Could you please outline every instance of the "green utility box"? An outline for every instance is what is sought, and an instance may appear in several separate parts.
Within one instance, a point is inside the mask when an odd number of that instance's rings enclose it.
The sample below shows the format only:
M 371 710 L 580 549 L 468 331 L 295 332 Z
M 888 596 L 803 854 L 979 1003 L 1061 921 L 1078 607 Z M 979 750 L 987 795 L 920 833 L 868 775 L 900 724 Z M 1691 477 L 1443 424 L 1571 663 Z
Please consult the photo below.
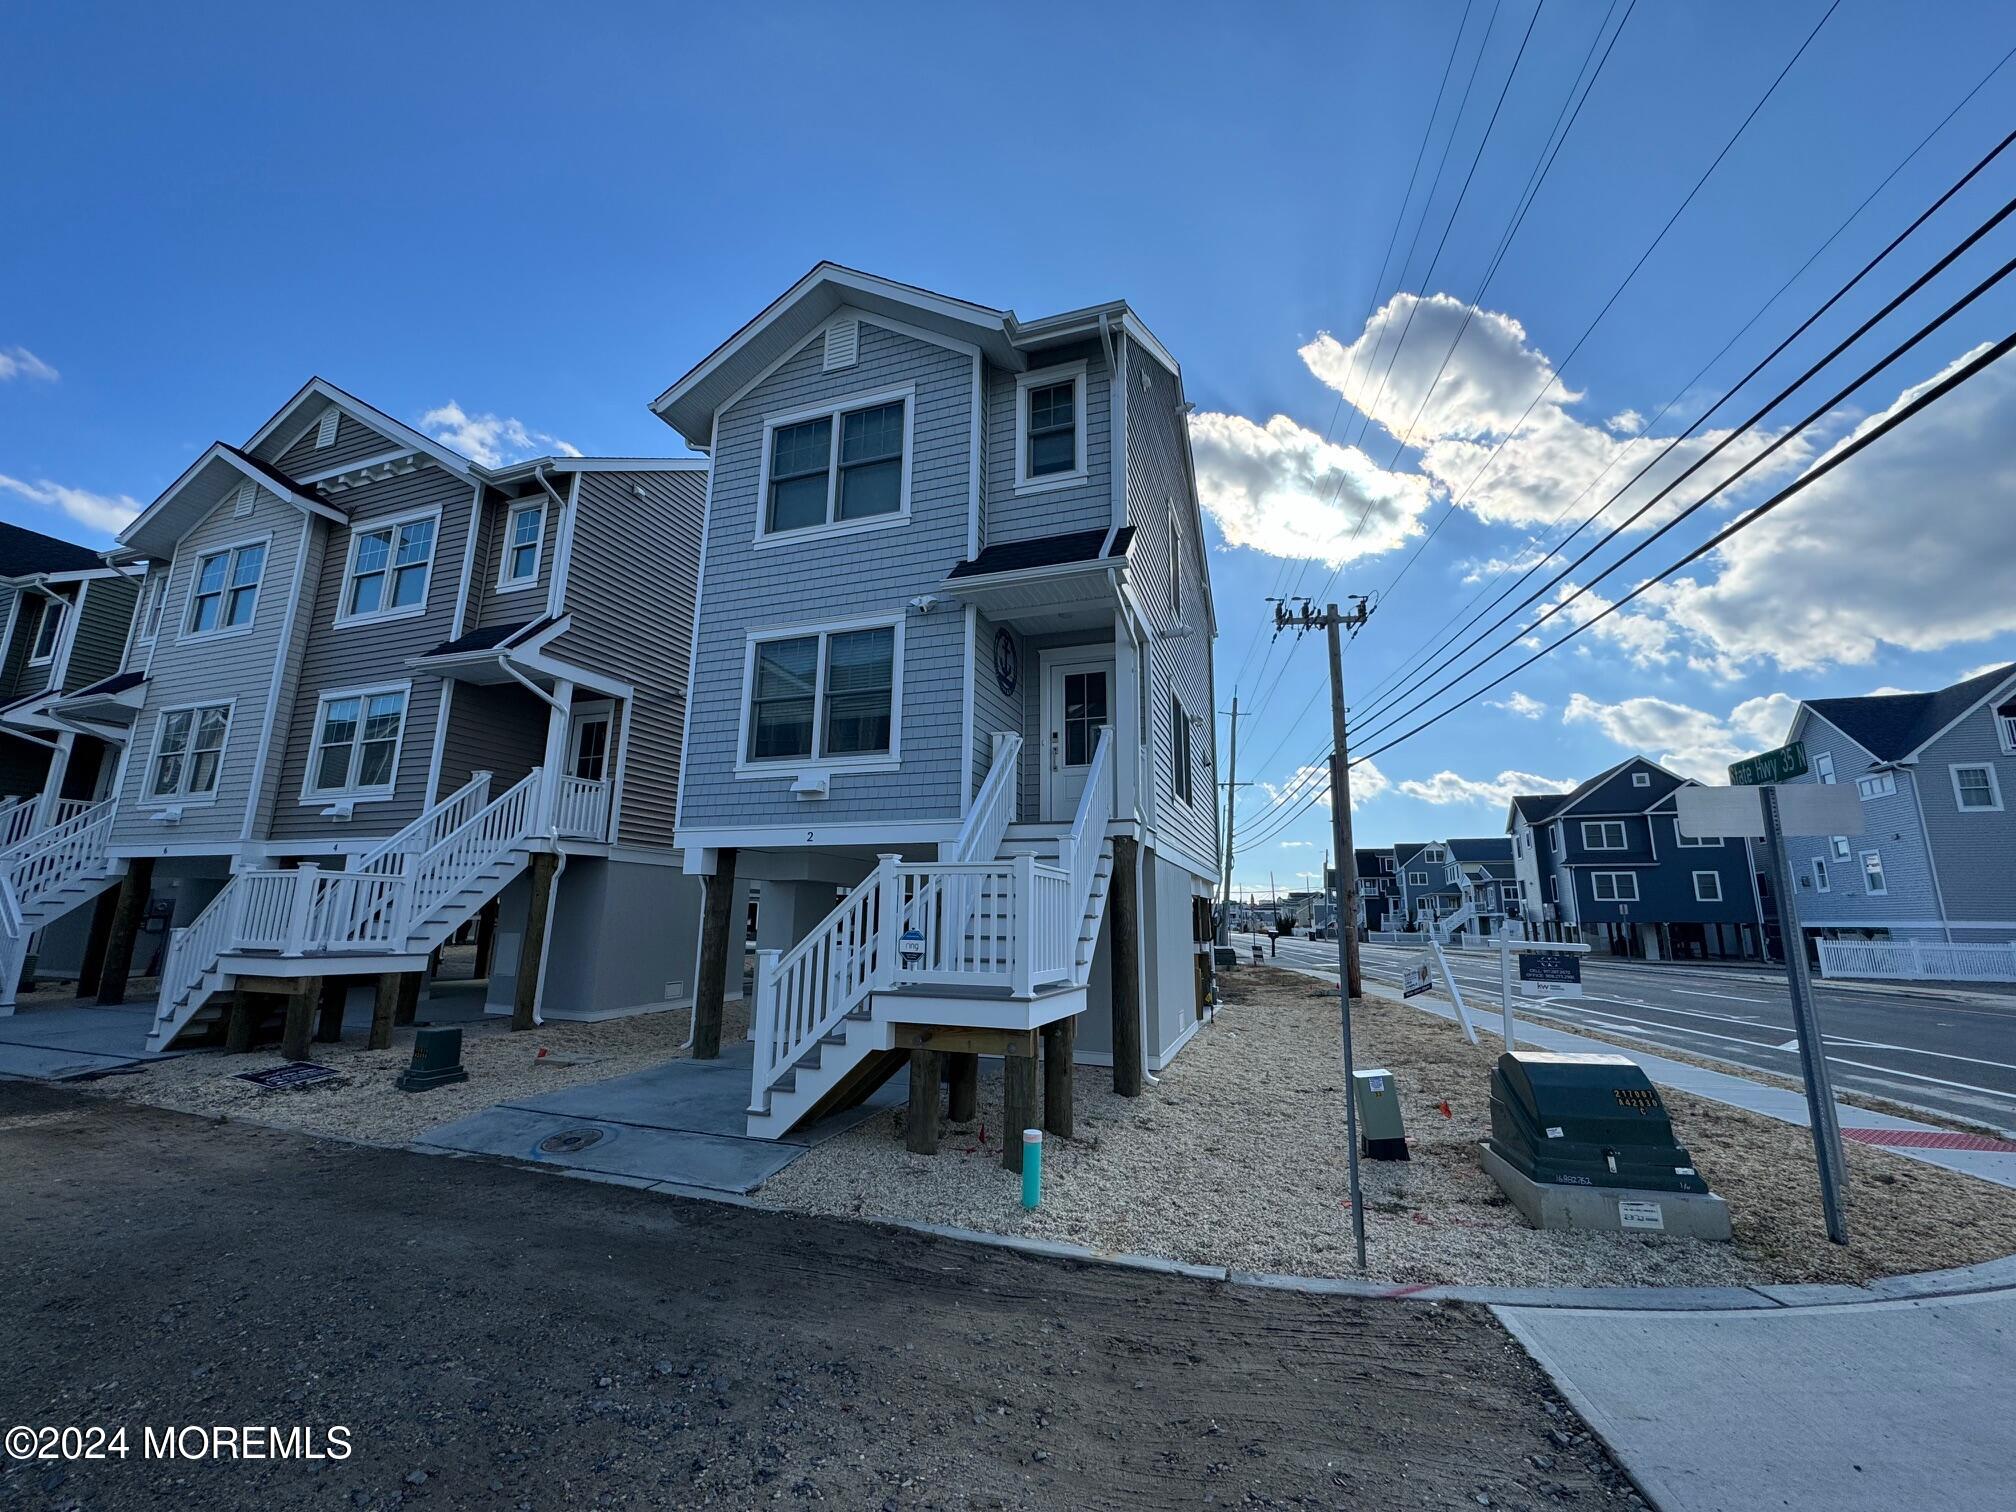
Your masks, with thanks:
M 1584 1055 L 1518 1051 L 1499 1056 L 1490 1084 L 1491 1148 L 1514 1169 L 1538 1183 L 1699 1193 L 1708 1191 L 1686 1149 L 1677 1144 L 1664 1103 L 1640 1067 L 1622 1055 Z
M 1410 1159 L 1396 1084 L 1390 1072 L 1382 1068 L 1355 1071 L 1355 1094 L 1362 1153 L 1369 1159 L 1406 1161 Z

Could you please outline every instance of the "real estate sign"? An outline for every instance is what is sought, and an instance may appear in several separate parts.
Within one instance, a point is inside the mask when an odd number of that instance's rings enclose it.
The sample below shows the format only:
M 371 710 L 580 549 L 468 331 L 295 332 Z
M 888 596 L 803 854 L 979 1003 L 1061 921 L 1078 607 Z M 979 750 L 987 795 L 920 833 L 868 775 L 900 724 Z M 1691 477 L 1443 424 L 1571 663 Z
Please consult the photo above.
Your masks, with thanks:
M 1518 953 L 1518 969 L 1521 997 L 1578 997 L 1582 995 L 1580 954 L 1550 951 L 1523 951 Z
M 1403 997 L 1408 998 L 1428 992 L 1431 984 L 1429 965 L 1425 962 L 1406 967 L 1403 976 Z

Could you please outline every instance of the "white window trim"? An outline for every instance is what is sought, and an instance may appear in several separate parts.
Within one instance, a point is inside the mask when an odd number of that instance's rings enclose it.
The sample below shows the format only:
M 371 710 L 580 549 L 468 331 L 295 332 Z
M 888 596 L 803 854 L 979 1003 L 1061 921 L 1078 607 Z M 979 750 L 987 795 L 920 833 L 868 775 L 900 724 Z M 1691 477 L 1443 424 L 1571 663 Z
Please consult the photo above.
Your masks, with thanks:
M 63 617 L 70 613 L 70 602 L 58 597 L 40 598 L 41 612 L 37 618 L 27 666 L 32 667 L 44 667 L 52 663 L 61 647 L 63 638 Z M 43 633 L 53 623 L 57 629 L 47 652 L 38 652 Z
M 892 772 L 900 769 L 906 624 L 904 615 L 885 615 L 749 631 L 746 637 L 744 675 L 741 693 L 734 773 L 738 779 L 776 778 L 827 772 Z M 763 643 L 815 636 L 821 636 L 814 695 L 813 730 L 815 749 L 822 738 L 827 651 L 823 640 L 834 634 L 882 628 L 892 629 L 891 735 L 889 752 L 835 757 L 813 755 L 752 760 L 748 755 L 751 711 L 757 648 Z
M 1949 764 L 1949 779 L 1952 785 L 1957 811 L 1963 814 L 2002 812 L 2004 807 L 1999 785 L 1999 777 L 1993 762 L 1965 762 Z M 1959 773 L 1963 770 L 1981 770 L 1987 773 L 1990 795 L 1994 801 L 1988 806 L 1963 804 Z
M 1832 785 L 1836 782 L 1835 762 L 1831 753 L 1823 751 L 1816 754 L 1813 765 L 1816 778 L 1820 783 Z
M 764 549 L 906 526 L 912 517 L 912 479 L 916 410 L 914 383 L 860 394 L 808 408 L 764 417 L 755 512 L 754 549 Z M 839 454 L 843 430 L 839 416 L 899 401 L 904 404 L 904 428 L 898 510 L 847 522 L 836 520 L 840 471 Z M 774 532 L 768 527 L 770 478 L 776 430 L 820 419 L 832 418 L 827 475 L 826 523 Z
M 317 697 L 299 802 L 303 805 L 325 805 L 333 801 L 382 801 L 394 797 L 398 786 L 405 734 L 410 719 L 412 681 L 405 680 L 322 690 Z M 390 783 L 372 786 L 317 789 L 312 786 L 318 762 L 326 706 L 333 701 L 354 697 L 360 700 L 358 737 L 353 743 L 352 766 L 360 759 L 364 713 L 361 702 L 373 696 L 393 692 L 404 694 L 398 732 L 395 737 Z
M 1865 802 L 1894 795 L 1896 788 L 1895 775 L 1889 771 L 1867 775 L 1856 780 L 1858 795 Z M 1870 791 L 1871 786 L 1888 782 L 1888 788 L 1877 791 Z
M 1584 851 L 1625 851 L 1630 849 L 1628 830 L 1621 820 L 1590 820 L 1581 822 L 1581 841 Z M 1610 826 L 1616 827 L 1620 836 L 1618 844 L 1612 845 L 1590 838 L 1592 829 L 1600 833 Z
M 1811 874 L 1815 891 L 1819 893 L 1831 893 L 1831 869 L 1826 858 L 1814 857 L 1811 861 Z
M 499 528 L 498 573 L 494 594 L 503 595 L 537 589 L 540 585 L 540 576 L 545 564 L 544 552 L 548 499 L 542 492 L 538 497 L 509 501 Z M 522 579 L 505 576 L 513 554 L 512 524 L 518 515 L 536 510 L 540 522 L 535 544 L 534 566 L 530 574 Z
M 1421 888 L 1428 886 L 1428 874 L 1424 871 L 1409 871 L 1407 881 L 1408 887 Z
M 1625 903 L 1636 903 L 1640 901 L 1637 876 L 1634 872 L 1624 871 L 1620 872 L 1592 872 L 1592 898 L 1594 902 Z M 1614 896 L 1606 898 L 1600 895 L 1597 885 L 1603 878 L 1610 878 Z M 1630 889 L 1629 897 L 1622 894 L 1621 885 L 1628 882 Z
M 1846 835 L 1834 835 L 1829 837 L 1829 861 L 1848 862 L 1852 857 L 1852 847 Z
M 136 639 L 143 644 L 150 644 L 156 640 L 173 569 L 150 575 L 145 585 L 137 607 L 136 624 Z
M 1723 837 L 1717 836 L 1690 837 L 1680 832 L 1676 820 L 1675 833 L 1677 845 L 1683 848 L 1721 848 L 1724 842 Z
M 236 697 L 228 699 L 208 699 L 184 702 L 162 707 L 157 713 L 152 741 L 147 759 L 140 772 L 137 789 L 137 803 L 144 811 L 155 813 L 215 805 L 222 786 L 237 701 Z M 219 749 L 218 781 L 210 792 L 203 794 L 156 795 L 152 791 L 152 778 L 160 752 L 161 741 L 167 717 L 172 714 L 187 711 L 192 712 L 223 706 L 226 712 L 224 739 Z
M 251 634 L 257 627 L 257 615 L 262 604 L 265 575 L 273 563 L 271 532 L 262 536 L 242 538 L 223 545 L 202 548 L 193 552 L 187 589 L 178 615 L 176 640 L 178 644 L 190 641 L 209 641 Z M 253 611 L 243 625 L 226 627 L 222 623 L 223 606 L 220 606 L 220 623 L 218 628 L 199 632 L 189 629 L 200 582 L 202 563 L 206 558 L 222 554 L 231 560 L 241 549 L 259 544 L 265 551 L 258 583 L 253 587 Z M 223 595 L 228 604 L 230 589 L 228 560 Z
M 1637 788 L 1649 788 L 1651 784 L 1651 774 L 1642 771 L 1632 773 L 1632 787 Z
M 1883 868 L 1880 850 L 1861 851 L 1859 859 L 1864 891 L 1867 896 L 1888 896 L 1887 873 Z M 1883 885 L 1880 889 L 1869 888 L 1869 873 L 1868 862 L 1872 857 L 1876 860 L 1878 874 L 1882 877 Z
M 2006 754 L 2016 754 L 2016 716 L 2007 716 L 1995 714 L 1994 719 L 2001 751 Z
M 1015 438 L 1014 492 L 1020 496 L 1085 485 L 1089 477 L 1087 393 L 1088 389 L 1088 363 L 1084 360 L 1017 375 Z M 1071 471 L 1032 478 L 1028 473 L 1029 395 L 1032 389 L 1049 387 L 1067 380 L 1074 382 L 1075 449 L 1076 463 Z
M 437 506 L 373 519 L 352 521 L 333 626 L 337 629 L 360 624 L 374 624 L 422 616 L 427 613 L 433 585 L 433 570 L 438 560 L 441 541 L 441 509 Z M 394 538 L 390 550 L 396 553 L 396 533 L 404 526 L 430 517 L 434 523 L 422 596 L 418 604 L 391 609 L 382 608 L 364 613 L 352 613 L 348 610 L 359 548 L 365 536 L 390 531 Z M 383 570 L 388 593 L 395 564 L 389 555 Z
M 1692 872 L 1692 877 L 1695 901 L 1723 903 L 1720 872 L 1712 870 L 1697 870 Z M 1713 883 L 1715 891 L 1713 897 L 1703 893 L 1702 884 L 1704 877 Z

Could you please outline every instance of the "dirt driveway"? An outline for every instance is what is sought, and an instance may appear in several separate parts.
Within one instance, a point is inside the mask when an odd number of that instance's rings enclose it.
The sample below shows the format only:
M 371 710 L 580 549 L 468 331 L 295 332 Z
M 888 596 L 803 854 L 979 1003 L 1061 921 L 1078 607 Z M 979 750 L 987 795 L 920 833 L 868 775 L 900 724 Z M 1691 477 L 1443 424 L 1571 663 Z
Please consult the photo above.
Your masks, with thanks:
M 0 1462 L 0 1506 L 104 1507 L 473 1506 L 1160 1507 L 1182 1505 L 1326 1507 L 1632 1506 L 1613 1466 L 1489 1317 L 1457 1307 L 1313 1299 L 1024 1258 L 847 1222 L 698 1204 L 489 1163 L 350 1146 L 18 1084 L 0 1085 L 0 1276 L 11 1314 L 0 1423 L 128 1427 L 131 1456 L 98 1464 Z M 146 1461 L 139 1456 L 143 1428 L 194 1424 L 349 1429 L 346 1461 Z

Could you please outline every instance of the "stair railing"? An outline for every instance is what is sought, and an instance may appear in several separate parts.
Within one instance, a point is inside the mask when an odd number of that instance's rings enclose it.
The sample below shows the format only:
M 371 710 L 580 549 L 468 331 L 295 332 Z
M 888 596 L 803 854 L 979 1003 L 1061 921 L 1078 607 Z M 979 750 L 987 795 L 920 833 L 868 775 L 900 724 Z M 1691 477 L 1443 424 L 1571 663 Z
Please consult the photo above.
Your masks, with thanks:
M 897 949 L 896 909 L 898 856 L 881 855 L 876 870 L 793 948 L 786 952 L 758 951 L 752 1031 L 754 1049 L 750 1114 L 767 1113 L 770 1092 L 806 1054 L 849 1016 L 880 982 Z
M 354 873 L 399 871 L 399 857 L 426 852 L 488 805 L 493 773 L 479 770 L 456 792 L 438 802 L 397 833 L 357 858 L 350 869 Z
M 1102 726 L 1070 831 L 1060 839 L 1058 865 L 1070 879 L 1069 903 L 1081 918 L 1086 907 L 1106 839 L 1106 830 L 1114 809 L 1114 779 L 1111 728 Z
M 1019 754 L 1024 742 L 1019 734 L 1000 732 L 994 733 L 991 766 L 962 824 L 950 859 L 959 862 L 995 860 L 1008 827 L 1015 820 L 1019 802 Z
M 243 912 L 249 893 L 239 885 L 245 875 L 234 876 L 188 926 L 172 930 L 160 978 L 159 1015 L 148 1048 L 161 1049 L 200 1004 L 189 1001 L 195 990 L 245 928 Z
M 527 776 L 410 862 L 408 873 L 410 881 L 404 914 L 397 927 L 403 938 L 435 909 L 508 851 L 544 827 L 538 799 L 545 792 L 542 769 L 534 768 Z
M 16 905 L 25 912 L 40 898 L 86 872 L 101 869 L 107 862 L 107 847 L 116 807 L 115 800 L 108 799 L 89 805 L 62 822 L 38 832 L 0 854 L 0 873 L 14 892 Z

